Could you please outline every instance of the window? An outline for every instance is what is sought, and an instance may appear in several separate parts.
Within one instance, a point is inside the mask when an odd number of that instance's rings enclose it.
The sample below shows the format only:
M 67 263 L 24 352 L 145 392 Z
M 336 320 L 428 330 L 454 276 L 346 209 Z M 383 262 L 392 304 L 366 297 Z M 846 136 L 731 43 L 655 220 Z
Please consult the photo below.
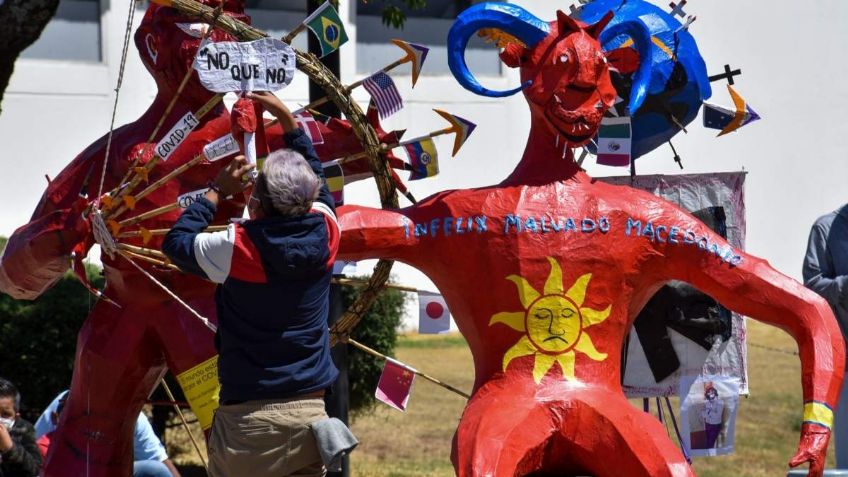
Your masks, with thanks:
M 455 18 L 461 12 L 480 0 L 428 0 L 426 7 L 420 10 L 411 10 L 401 7 L 407 17 L 403 30 L 388 27 L 382 24 L 382 14 L 383 2 L 357 3 L 357 72 L 363 74 L 373 73 L 398 56 L 399 49 L 389 41 L 396 38 L 426 46 L 430 49 L 422 74 L 450 74 L 447 62 L 447 36 Z M 469 67 L 477 76 L 496 76 L 501 74 L 501 65 L 498 55 L 498 49 L 475 37 L 469 43 L 466 53 L 466 60 Z
M 29 59 L 41 59 L 92 62 L 102 62 L 101 45 L 101 20 L 100 2 L 96 0 L 62 0 L 59 4 L 55 16 L 48 24 L 37 41 L 21 53 L 21 57 Z
M 251 18 L 251 22 L 253 26 L 265 32 L 273 38 L 281 38 L 300 24 L 307 16 L 306 6 L 307 0 L 247 0 L 245 3 L 246 7 L 245 11 Z M 292 42 L 293 47 L 303 51 L 308 50 L 308 35 L 301 33 Z

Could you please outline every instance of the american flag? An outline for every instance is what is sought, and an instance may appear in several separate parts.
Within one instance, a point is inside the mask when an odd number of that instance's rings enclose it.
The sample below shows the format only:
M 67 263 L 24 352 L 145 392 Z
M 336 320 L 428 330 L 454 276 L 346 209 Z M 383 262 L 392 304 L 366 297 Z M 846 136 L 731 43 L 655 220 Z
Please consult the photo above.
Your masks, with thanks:
M 366 79 L 363 84 L 364 87 L 375 100 L 380 117 L 385 118 L 402 109 L 403 105 L 402 99 L 393 81 L 390 76 L 383 72 L 379 72 Z

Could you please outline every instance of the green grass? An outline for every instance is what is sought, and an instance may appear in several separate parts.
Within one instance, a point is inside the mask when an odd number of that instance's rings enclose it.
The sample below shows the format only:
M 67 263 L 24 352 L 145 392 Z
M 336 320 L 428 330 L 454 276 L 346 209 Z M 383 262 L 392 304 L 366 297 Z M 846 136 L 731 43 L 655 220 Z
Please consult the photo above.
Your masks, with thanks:
M 463 398 L 418 377 L 415 381 L 407 412 L 400 412 L 383 405 L 378 406 L 372 414 L 359 417 L 350 426 L 362 443 L 352 455 L 351 477 L 449 477 L 454 475 L 450 460 L 451 441 L 465 403 Z M 736 451 L 734 455 L 695 459 L 693 467 L 698 477 L 778 477 L 786 475 L 788 461 L 796 449 L 802 412 L 800 377 L 800 364 L 797 356 L 749 347 L 749 377 L 751 397 L 741 399 L 736 431 Z M 400 336 L 396 357 L 408 364 L 462 390 L 470 391 L 474 379 L 470 353 L 462 337 L 457 335 L 425 336 Z M 795 350 L 795 344 L 787 335 L 776 329 L 749 320 L 748 342 L 783 349 Z M 187 465 L 199 463 L 184 433 L 179 428 L 169 430 L 169 449 L 176 463 Z M 832 443 L 827 462 L 833 466 Z M 633 404 L 641 408 L 641 401 Z

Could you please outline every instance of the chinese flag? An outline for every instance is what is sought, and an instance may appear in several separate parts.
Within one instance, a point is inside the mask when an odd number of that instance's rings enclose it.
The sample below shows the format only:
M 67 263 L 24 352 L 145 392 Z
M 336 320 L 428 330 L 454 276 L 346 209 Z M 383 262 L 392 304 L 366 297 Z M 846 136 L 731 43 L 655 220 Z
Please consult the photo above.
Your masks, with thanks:
M 388 357 L 385 363 L 374 397 L 388 405 L 401 411 L 405 411 L 407 406 L 415 374 L 412 369 Z

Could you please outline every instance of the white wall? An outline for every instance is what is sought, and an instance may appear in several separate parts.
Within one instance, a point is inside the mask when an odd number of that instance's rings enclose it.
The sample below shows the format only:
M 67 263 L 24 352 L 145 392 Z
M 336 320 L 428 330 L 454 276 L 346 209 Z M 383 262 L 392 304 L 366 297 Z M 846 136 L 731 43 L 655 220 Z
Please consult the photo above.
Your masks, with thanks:
M 815 2 L 714 0 L 689 2 L 688 10 L 699 17 L 692 27 L 711 74 L 721 71 L 725 62 L 744 71 L 736 88 L 765 119 L 729 136 L 715 138 L 716 131 L 700 127 L 700 118 L 674 140 L 688 173 L 747 170 L 748 252 L 764 257 L 785 274 L 798 278 L 809 226 L 818 216 L 846 202 L 844 182 L 848 174 L 848 163 L 843 156 L 848 140 L 848 126 L 843 119 L 848 103 L 842 84 L 848 72 L 841 53 L 848 41 L 848 31 L 843 24 L 848 15 L 848 1 L 820 0 Z M 54 177 L 71 158 L 108 129 L 127 3 L 113 1 L 102 16 L 104 63 L 93 65 L 20 60 L 0 114 L 0 142 L 6 167 L 0 179 L 0 234 L 7 235 L 26 221 L 44 189 L 44 173 Z M 498 182 L 514 167 L 524 148 L 529 118 L 522 96 L 504 100 L 481 98 L 464 91 L 450 76 L 428 76 L 426 67 L 415 91 L 411 89 L 406 65 L 393 75 L 405 98 L 406 108 L 387 122 L 390 127 L 408 128 L 407 138 L 445 125 L 431 110 L 435 106 L 477 122 L 477 130 L 456 158 L 449 158 L 452 139 L 439 138 L 441 174 L 436 178 L 409 184 L 418 199 L 443 189 L 480 186 Z M 133 120 L 149 103 L 155 90 L 132 47 L 119 107 L 117 125 Z M 356 80 L 354 1 L 346 0 L 342 9 L 351 43 L 343 48 L 342 73 L 345 82 Z M 663 148 L 637 161 L 638 173 L 680 173 L 669 150 Z M 520 2 L 543 19 L 553 19 L 557 8 L 568 8 L 562 1 L 536 0 Z M 346 193 L 348 203 L 377 203 L 372 184 L 363 182 L 353 186 Z M 432 285 L 414 270 L 399 266 L 395 273 L 401 282 L 432 289 Z M 291 101 L 306 101 L 306 82 L 301 78 L 280 96 Z M 514 71 L 508 71 L 503 77 L 481 78 L 485 84 L 502 89 L 519 83 Z M 628 171 L 589 163 L 584 165 L 593 176 L 618 175 Z M 713 103 L 732 105 L 723 84 L 714 83 Z M 362 91 L 357 91 L 356 99 L 367 100 Z M 360 265 L 362 273 L 371 268 Z

